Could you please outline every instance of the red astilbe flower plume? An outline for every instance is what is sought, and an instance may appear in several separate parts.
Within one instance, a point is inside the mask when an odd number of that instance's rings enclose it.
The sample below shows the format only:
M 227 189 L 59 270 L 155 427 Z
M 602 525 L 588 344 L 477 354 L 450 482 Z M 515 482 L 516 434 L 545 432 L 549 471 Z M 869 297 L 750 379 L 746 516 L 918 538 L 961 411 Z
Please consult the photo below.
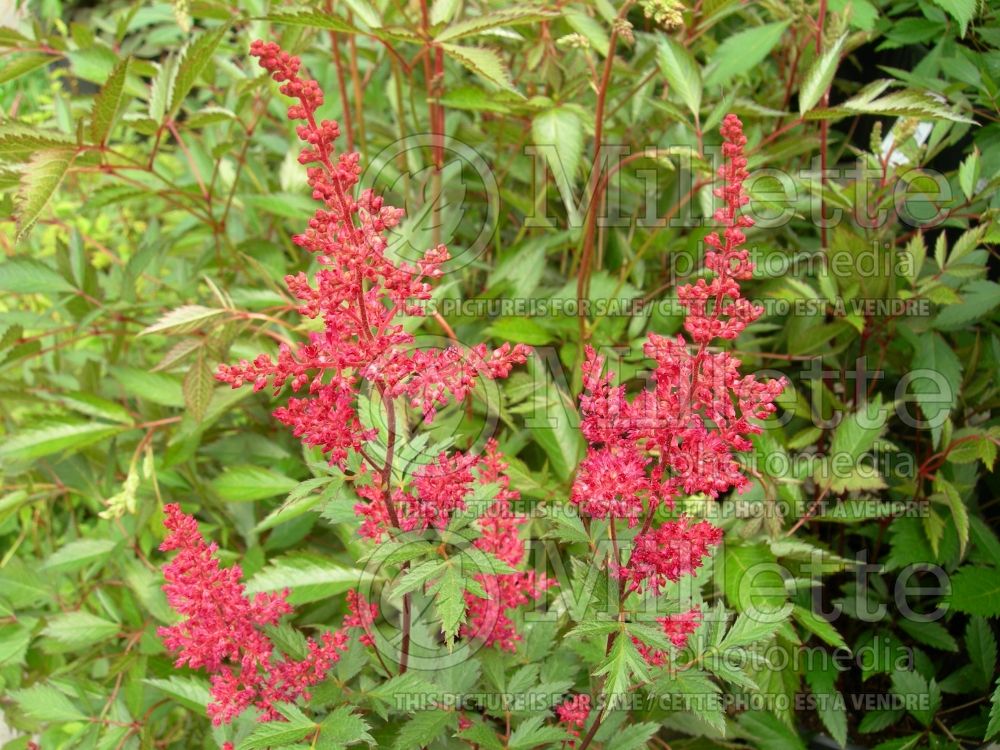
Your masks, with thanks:
M 702 620 L 702 613 L 700 608 L 695 608 L 685 612 L 658 618 L 657 621 L 661 626 L 664 634 L 676 648 L 681 649 L 685 647 L 690 636 L 696 631 Z M 667 654 L 644 643 L 633 635 L 632 640 L 637 649 L 643 656 L 647 663 L 653 666 L 662 666 L 668 662 Z
M 556 708 L 556 714 L 560 723 L 564 724 L 568 733 L 579 739 L 580 732 L 589 716 L 591 707 L 590 702 L 590 696 L 586 694 L 578 694 L 569 698 Z M 575 746 L 575 741 L 569 740 L 569 746 Z
M 284 594 L 258 594 L 251 599 L 246 595 L 240 566 L 221 568 L 216 557 L 217 545 L 205 543 L 193 517 L 183 513 L 177 504 L 167 504 L 164 524 L 169 533 L 159 548 L 163 551 L 177 551 L 175 558 L 164 566 L 165 592 L 170 606 L 185 618 L 176 624 L 159 628 L 158 633 L 168 650 L 176 653 L 175 666 L 203 669 L 211 675 L 212 702 L 208 705 L 208 714 L 216 725 L 230 722 L 250 706 L 258 708 L 260 721 L 280 719 L 276 704 L 309 697 L 308 688 L 321 680 L 347 647 L 347 636 L 341 631 L 324 633 L 320 640 L 307 639 L 308 655 L 300 661 L 280 656 L 262 627 L 278 624 L 281 617 L 293 611 Z
M 749 201 L 742 184 L 746 177 L 745 138 L 739 118 L 730 113 L 722 123 L 724 165 L 717 172 L 723 183 L 714 193 L 724 202 L 713 218 L 724 228 L 722 238 L 716 231 L 706 237 L 705 267 L 714 278 L 679 287 L 678 295 L 688 312 L 685 327 L 692 340 L 650 334 L 643 351 L 654 363 L 653 388 L 628 401 L 623 386 L 613 386 L 610 374 L 604 373 L 604 359 L 588 347 L 584 367 L 581 426 L 589 445 L 570 498 L 585 514 L 601 518 L 626 519 L 631 527 L 645 513 L 646 521 L 634 540 L 630 559 L 612 570 L 634 591 L 658 593 L 666 583 L 695 572 L 712 547 L 721 540 L 721 532 L 706 522 L 691 524 L 684 517 L 651 529 L 653 513 L 661 501 L 671 507 L 677 493 L 704 493 L 714 497 L 733 489 L 743 490 L 749 484 L 735 456 L 751 448 L 749 437 L 762 431 L 754 421 L 767 419 L 775 410 L 774 401 L 784 388 L 785 380 L 760 381 L 753 375 L 740 374 L 741 361 L 725 351 L 710 352 L 708 346 L 714 338 L 733 339 L 761 314 L 761 308 L 742 297 L 739 281 L 752 277 L 754 267 L 746 249 L 744 231 L 754 223 L 739 210 Z
M 376 434 L 362 426 L 355 403 L 363 380 L 369 382 L 384 400 L 402 396 L 430 422 L 443 405 L 466 398 L 479 378 L 505 378 L 513 366 L 524 362 L 531 350 L 523 345 L 504 345 L 491 352 L 482 344 L 465 353 L 457 345 L 441 350 L 416 350 L 413 335 L 405 330 L 399 316 L 423 316 L 421 302 L 431 299 L 430 281 L 441 276 L 442 265 L 450 258 L 444 246 L 432 247 L 414 266 L 389 258 L 385 232 L 399 223 L 403 211 L 386 205 L 370 189 L 354 195 L 360 173 L 358 153 L 336 153 L 332 143 L 340 134 L 336 121 L 315 119 L 324 98 L 316 82 L 300 76 L 300 60 L 281 50 L 275 42 L 255 41 L 251 46 L 251 53 L 281 86 L 280 92 L 299 101 L 288 109 L 289 119 L 303 121 L 296 131 L 305 144 L 298 161 L 307 167 L 307 177 L 314 199 L 322 202 L 305 231 L 293 238 L 297 244 L 315 255 L 320 267 L 311 283 L 305 273 L 286 277 L 288 288 L 300 301 L 299 311 L 306 317 L 322 319 L 324 330 L 296 347 L 281 345 L 276 361 L 261 353 L 255 360 L 220 366 L 216 378 L 235 387 L 251 383 L 256 391 L 271 385 L 277 393 L 287 382 L 294 392 L 305 392 L 274 412 L 307 445 L 319 447 L 343 468 L 350 451 L 357 451 Z
M 460 631 L 463 636 L 481 640 L 487 645 L 514 652 L 522 639 L 511 617 L 512 611 L 540 597 L 556 582 L 532 571 L 520 571 L 495 575 L 479 574 L 475 577 L 487 594 L 487 598 L 481 598 L 466 591 L 467 620 Z M 495 440 L 489 439 L 477 466 L 478 480 L 481 484 L 495 484 L 499 486 L 494 500 L 477 522 L 481 535 L 474 543 L 475 547 L 490 553 L 513 568 L 519 568 L 525 560 L 525 546 L 518 534 L 528 519 L 514 512 L 510 504 L 520 498 L 519 493 L 510 487 L 510 480 L 506 473 L 508 466 L 499 450 Z

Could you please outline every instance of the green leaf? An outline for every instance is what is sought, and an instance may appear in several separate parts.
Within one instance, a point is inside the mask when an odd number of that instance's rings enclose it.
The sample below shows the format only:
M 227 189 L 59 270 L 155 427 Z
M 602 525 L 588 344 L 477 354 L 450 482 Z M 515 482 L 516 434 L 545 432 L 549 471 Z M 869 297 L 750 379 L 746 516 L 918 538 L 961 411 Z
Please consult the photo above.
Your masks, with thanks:
M 358 29 L 346 21 L 329 13 L 317 11 L 279 11 L 260 17 L 263 20 L 286 25 L 346 33 L 357 33 Z
M 554 180 L 566 207 L 574 215 L 577 211 L 573 191 L 583 152 L 583 129 L 581 120 L 575 109 L 568 107 L 557 107 L 536 115 L 532 122 L 532 139 L 536 147 L 540 149 L 552 173 Z
M 19 55 L 11 61 L 6 61 L 4 65 L 0 68 L 0 84 L 6 83 L 47 65 L 59 59 L 59 57 L 54 55 L 40 54 L 26 54 L 24 55 Z
M 815 106 L 829 88 L 832 82 L 838 66 L 848 35 L 845 31 L 833 44 L 829 45 L 810 67 L 805 76 L 799 91 L 799 108 L 800 114 L 804 114 Z
M 579 428 L 579 418 L 572 401 L 556 384 L 539 358 L 531 356 L 527 365 L 533 383 L 537 384 L 532 405 L 533 411 L 527 418 L 527 424 L 535 440 L 544 450 L 555 473 L 560 479 L 568 479 L 573 473 L 584 450 L 582 437 Z
M 983 617 L 1000 617 L 1000 572 L 992 568 L 964 565 L 951 577 L 951 595 L 949 602 L 952 608 L 970 615 L 979 615 Z
M 790 22 L 784 21 L 747 29 L 727 37 L 711 56 L 711 67 L 705 82 L 707 86 L 725 85 L 735 76 L 752 71 L 760 65 L 780 40 Z
M 652 722 L 637 722 L 615 732 L 613 739 L 613 746 L 615 750 L 637 750 L 641 748 L 647 748 L 650 740 L 660 729 L 660 724 Z
M 647 681 L 649 677 L 646 663 L 632 642 L 631 638 L 619 636 L 615 640 L 610 652 L 599 668 L 594 672 L 595 676 L 606 675 L 603 692 L 607 696 L 623 696 L 630 690 L 633 680 L 640 681 Z
M 683 101 L 691 113 L 697 117 L 700 110 L 702 91 L 702 83 L 700 70 L 695 60 L 686 49 L 671 38 L 665 35 L 658 38 L 657 53 L 657 62 L 672 91 Z
M 184 398 L 181 384 L 175 377 L 168 375 L 130 367 L 113 367 L 110 374 L 124 389 L 128 394 L 143 402 L 147 402 L 170 407 L 184 407 Z
M 497 52 L 491 49 L 465 46 L 444 43 L 439 46 L 451 57 L 480 78 L 496 86 L 520 96 L 520 92 L 514 87 L 508 71 Z
M 774 636 L 784 619 L 772 620 L 760 620 L 754 615 L 745 612 L 739 615 L 725 636 L 720 646 L 724 650 L 768 641 Z
M 996 687 L 991 698 L 991 704 L 988 727 L 984 737 L 984 741 L 988 741 L 1000 733 L 1000 679 L 998 679 Z
M 41 149 L 47 149 L 72 148 L 76 143 L 70 136 L 57 131 L 47 130 L 12 122 L 0 124 L 0 156 L 27 155 Z
M 163 692 L 184 706 L 195 711 L 204 712 L 211 698 L 208 682 L 198 678 L 173 675 L 165 679 L 143 679 L 144 683 Z
M 8 436 L 0 445 L 0 460 L 7 461 L 27 462 L 58 453 L 68 454 L 78 451 L 91 444 L 121 432 L 125 428 L 120 425 L 110 425 L 104 422 L 64 420 L 21 431 Z
M 509 341 L 515 343 L 523 343 L 535 346 L 543 345 L 553 340 L 553 334 L 529 317 L 511 317 L 497 319 L 485 330 L 486 334 L 500 341 Z
M 125 58 L 116 66 L 99 93 L 95 98 L 91 112 L 90 133 L 92 142 L 96 144 L 104 144 L 114 125 L 123 102 L 126 81 L 131 63 L 131 58 Z
M 72 285 L 55 270 L 40 260 L 24 256 L 15 256 L 0 264 L 0 290 L 18 294 L 43 293 L 54 293 L 72 290 Z
M 847 644 L 832 623 L 822 618 L 810 609 L 795 605 L 792 612 L 794 619 L 807 630 L 817 636 L 827 644 L 836 648 L 847 649 Z
M 977 10 L 977 0 L 934 0 L 934 2 L 959 23 L 961 36 L 965 37 L 969 23 L 975 18 Z
M 343 747 L 362 742 L 374 745 L 376 740 L 368 733 L 369 726 L 361 716 L 355 713 L 352 706 L 339 706 L 329 713 L 322 722 L 320 735 L 323 740 L 331 743 L 337 747 Z
M 971 662 L 977 674 L 981 688 L 985 691 L 992 682 L 997 665 L 997 642 L 989 623 L 985 618 L 978 616 L 972 616 L 967 626 L 965 636 L 965 645 Z
M 964 557 L 970 534 L 970 524 L 968 512 L 965 504 L 956 487 L 938 473 L 934 479 L 933 485 L 935 492 L 931 499 L 945 504 L 951 512 L 951 516 L 954 522 L 959 541 L 959 557 Z
M 856 96 L 834 107 L 829 108 L 813 109 L 805 115 L 806 119 L 830 119 L 834 120 L 857 115 L 882 115 L 900 117 L 915 117 L 950 120 L 958 122 L 975 123 L 971 119 L 958 114 L 946 104 L 927 93 L 910 89 L 901 90 L 882 95 L 894 81 L 887 79 L 883 79 L 868 85 Z
M 250 465 L 243 465 L 228 468 L 212 482 L 213 490 L 226 502 L 248 502 L 285 494 L 297 487 L 299 483 L 294 479 L 270 470 Z
M 721 561 L 717 561 L 716 572 L 722 574 L 723 589 L 728 602 L 739 612 L 746 612 L 764 619 L 783 619 L 779 613 L 785 605 L 787 597 L 784 581 L 775 557 L 768 547 L 760 544 L 744 545 L 728 543 L 725 548 Z
M 512 733 L 506 747 L 510 750 L 526 750 L 551 743 L 562 742 L 571 738 L 562 727 L 550 726 L 545 726 L 544 722 L 547 718 L 545 714 L 531 717 L 522 722 Z
M 285 502 L 256 525 L 254 530 L 258 532 L 270 529 L 301 516 L 322 503 L 330 501 L 333 497 L 343 486 L 343 477 L 319 477 L 299 483 L 289 493 Z
M 928 622 L 912 620 L 907 618 L 900 618 L 898 622 L 901 629 L 915 640 L 921 643 L 943 651 L 958 652 L 958 644 L 944 626 L 937 622 Z
M 795 731 L 783 723 L 772 714 L 761 710 L 753 709 L 740 714 L 737 720 L 742 730 L 750 737 L 755 740 L 758 747 L 763 747 L 769 750 L 806 750 L 806 746 Z
M 261 750 L 265 748 L 276 748 L 292 744 L 301 740 L 318 728 L 317 724 L 292 705 L 286 704 L 278 706 L 286 721 L 271 721 L 257 724 L 253 732 L 238 745 L 239 750 Z
M 209 362 L 204 346 L 198 352 L 184 379 L 183 386 L 184 403 L 196 423 L 201 422 L 205 417 L 212 399 L 215 383 L 213 368 Z
M 50 618 L 44 630 L 43 634 L 72 649 L 80 649 L 108 639 L 118 634 L 121 630 L 121 625 L 84 611 L 62 613 Z
M 906 671 L 902 670 L 896 670 L 891 674 L 892 689 L 893 693 L 903 698 L 906 702 L 907 711 L 916 719 L 925 726 L 929 726 L 935 714 L 941 703 L 941 692 L 933 678 L 929 683 L 917 670 Z M 915 697 L 922 700 L 914 700 Z
M 805 674 L 806 679 L 813 694 L 817 698 L 816 711 L 826 728 L 840 747 L 846 747 L 848 732 L 846 704 L 842 695 L 836 688 L 836 681 L 839 673 L 832 659 L 820 659 L 818 665 L 808 664 Z
M 202 72 L 209 64 L 216 49 L 228 30 L 228 25 L 223 25 L 214 31 L 204 33 L 183 49 L 174 82 L 170 105 L 166 115 L 172 118 L 178 112 L 185 99 Z
M 528 6 L 504 8 L 495 12 L 472 18 L 463 19 L 446 27 L 435 36 L 435 40 L 439 43 L 452 41 L 464 38 L 502 27 L 538 22 L 552 17 L 554 13 L 543 8 Z
M 847 456 L 853 459 L 858 459 L 873 449 L 877 440 L 884 433 L 886 420 L 883 412 L 881 396 L 877 396 L 858 410 L 846 415 L 835 429 L 829 452 L 833 456 Z
M 963 367 L 951 347 L 939 333 L 933 333 L 922 337 L 911 364 L 911 390 L 914 395 L 932 434 L 933 443 L 935 447 L 939 446 L 944 419 L 957 402 L 958 393 L 961 384 Z
M 436 608 L 441 620 L 441 628 L 447 644 L 452 644 L 466 616 L 465 589 L 465 584 L 459 572 L 454 566 L 447 565 L 440 578 L 436 580 L 430 590 L 434 598 Z
M 945 306 L 934 319 L 933 325 L 937 330 L 950 331 L 962 329 L 970 323 L 981 319 L 994 309 L 1000 302 L 1000 284 L 986 279 L 981 279 L 968 282 L 961 289 L 961 300 L 952 304 Z
M 15 241 L 19 242 L 27 235 L 62 182 L 75 158 L 74 152 L 64 149 L 40 150 L 31 157 L 23 173 L 15 202 L 15 213 L 18 227 Z
M 969 202 L 972 202 L 975 195 L 981 168 L 980 150 L 974 147 L 972 152 L 968 156 L 961 164 L 959 168 L 959 183 L 963 193 Z
M 11 696 L 25 713 L 38 721 L 64 723 L 79 721 L 86 721 L 89 717 L 84 713 L 60 691 L 50 685 L 38 684 L 29 688 L 12 692 Z
M 49 572 L 71 572 L 96 562 L 108 559 L 117 544 L 109 539 L 78 539 L 62 546 L 50 555 L 41 566 L 43 570 Z
M 443 735 L 446 731 L 455 727 L 457 720 L 457 715 L 455 711 L 433 710 L 417 712 L 407 723 L 403 725 L 393 745 L 393 750 L 411 750 L 428 746 L 437 738 Z
M 291 589 L 288 601 L 294 605 L 325 599 L 342 593 L 369 580 L 370 576 L 361 570 L 345 566 L 328 559 L 315 555 L 300 554 L 283 557 L 273 561 L 247 581 L 246 591 L 252 594 L 262 592 L 271 593 Z
M 211 308 L 200 305 L 185 305 L 163 314 L 155 323 L 142 330 L 138 335 L 142 336 L 156 333 L 178 335 L 189 333 L 198 330 L 206 322 L 228 313 L 228 310 L 217 308 Z

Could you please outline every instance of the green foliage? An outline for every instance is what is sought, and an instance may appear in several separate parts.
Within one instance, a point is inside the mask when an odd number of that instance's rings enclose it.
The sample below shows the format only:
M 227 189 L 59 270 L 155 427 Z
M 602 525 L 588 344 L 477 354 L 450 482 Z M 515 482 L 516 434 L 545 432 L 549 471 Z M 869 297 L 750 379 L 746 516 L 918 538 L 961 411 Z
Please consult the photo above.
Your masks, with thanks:
M 802 750 L 813 733 L 887 749 L 969 747 L 1000 735 L 996 621 L 1000 614 L 1000 543 L 996 535 L 999 343 L 996 243 L 1000 159 L 997 7 L 968 0 L 737 3 L 444 1 L 422 4 L 367 0 L 289 5 L 252 0 L 246 3 L 28 3 L 0 28 L 0 292 L 0 389 L 3 393 L 0 508 L 0 710 L 12 730 L 49 748 L 273 748 L 412 747 L 557 748 L 574 739 L 553 711 L 570 694 L 594 695 L 592 748 L 733 746 Z M 247 60 L 249 41 L 271 37 L 297 53 L 328 94 L 324 109 L 362 154 L 370 183 L 411 216 L 394 237 L 402 257 L 442 240 L 460 261 L 436 287 L 435 310 L 414 331 L 440 340 L 529 342 L 537 354 L 507 381 L 478 389 L 468 409 L 447 409 L 426 433 L 407 423 L 400 456 L 407 472 L 435 452 L 497 434 L 545 573 L 556 580 L 536 618 L 524 616 L 516 653 L 465 648 L 466 599 L 486 596 L 475 575 L 507 570 L 498 559 L 462 544 L 495 486 L 443 531 L 441 544 L 397 539 L 373 551 L 359 541 L 355 476 L 335 472 L 270 417 L 287 396 L 217 385 L 214 368 L 315 332 L 280 281 L 315 266 L 293 242 L 313 208 L 280 94 Z M 719 121 L 728 110 L 740 114 L 749 137 L 751 212 L 762 226 L 748 232 L 758 271 L 746 288 L 766 313 L 731 345 L 748 367 L 789 378 L 779 414 L 746 456 L 751 485 L 742 496 L 678 498 L 678 510 L 722 526 L 725 541 L 691 587 L 673 586 L 659 603 L 622 591 L 605 569 L 601 522 L 577 518 L 567 500 L 584 447 L 576 408 L 584 337 L 609 356 L 618 381 L 634 392 L 646 386 L 645 336 L 679 332 L 676 287 L 697 278 L 712 215 Z M 285 721 L 258 724 L 249 711 L 226 729 L 210 725 L 208 680 L 174 665 L 155 632 L 174 619 L 161 590 L 162 506 L 175 501 L 196 512 L 227 564 L 240 563 L 249 593 L 289 592 L 299 614 L 272 633 L 285 654 L 304 648 L 302 632 L 340 627 L 346 591 L 394 584 L 398 597 L 382 603 L 393 626 L 411 594 L 414 642 L 425 659 L 403 675 L 355 642 L 308 701 L 281 706 Z M 672 645 L 655 619 L 699 606 L 705 620 L 683 649 Z M 505 696 L 460 712 L 446 699 L 455 695 Z M 437 173 L 430 138 L 443 127 L 446 167 Z M 491 174 L 494 188 L 455 150 L 467 145 Z M 599 218 L 591 261 L 584 262 L 585 225 Z M 642 649 L 664 651 L 668 667 L 647 664 Z M 862 695 L 896 696 L 873 709 L 855 701 Z M 637 529 L 617 529 L 626 550 Z

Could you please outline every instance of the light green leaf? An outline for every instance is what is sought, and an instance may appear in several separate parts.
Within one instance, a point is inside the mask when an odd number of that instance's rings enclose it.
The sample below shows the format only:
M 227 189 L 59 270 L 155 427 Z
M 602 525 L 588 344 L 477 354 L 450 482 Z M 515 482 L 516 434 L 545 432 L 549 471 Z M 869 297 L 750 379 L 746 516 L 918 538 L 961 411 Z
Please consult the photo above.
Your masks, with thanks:
M 453 711 L 435 710 L 417 712 L 413 717 L 403 725 L 393 745 L 393 750 L 411 750 L 428 746 L 437 738 L 443 735 L 446 731 L 454 728 L 457 721 L 457 713 Z
M 702 83 L 700 70 L 695 60 L 685 48 L 668 36 L 662 36 L 658 38 L 657 59 L 659 67 L 669 84 L 672 91 L 678 95 L 693 115 L 697 116 L 700 110 L 702 91 Z
M 610 652 L 599 668 L 593 672 L 595 676 L 606 676 L 603 691 L 606 696 L 623 696 L 629 691 L 633 681 L 647 681 L 649 676 L 646 662 L 639 653 L 629 637 L 618 636 L 615 640 Z
M 109 539 L 80 539 L 68 543 L 55 551 L 46 559 L 42 566 L 43 570 L 50 572 L 72 572 L 95 562 L 107 559 L 115 548 L 117 544 Z
M 25 256 L 14 256 L 0 264 L 0 291 L 22 294 L 39 293 L 56 293 L 73 289 L 72 285 L 55 270 L 40 260 Z
M 183 384 L 184 403 L 195 422 L 201 422 L 205 417 L 212 399 L 215 383 L 213 368 L 209 362 L 204 346 L 198 352 L 185 377 Z
M 111 371 L 112 376 L 124 389 L 127 393 L 142 402 L 147 402 L 170 407 L 184 407 L 184 398 L 181 384 L 175 377 L 160 373 L 156 373 L 137 368 L 113 367 Z
M 959 23 L 961 37 L 965 36 L 969 23 L 975 18 L 977 11 L 977 0 L 934 0 L 934 2 Z
M 4 65 L 0 69 L 0 84 L 5 84 L 59 59 L 57 56 L 44 54 L 26 54 L 19 55 L 11 60 L 6 60 Z
M 280 507 L 272 511 L 259 523 L 254 528 L 258 532 L 270 529 L 287 522 L 308 512 L 320 504 L 329 501 L 343 486 L 343 477 L 318 477 L 300 483 L 290 491 L 286 500 Z
M 829 45 L 810 67 L 805 76 L 799 92 L 799 110 L 802 115 L 811 109 L 819 102 L 823 95 L 829 88 L 832 82 L 838 66 L 848 35 L 845 31 L 833 44 Z
M 20 242 L 28 233 L 40 216 L 43 210 L 59 187 L 73 162 L 75 157 L 74 152 L 64 149 L 40 150 L 32 156 L 23 173 L 15 202 L 15 213 L 18 227 L 16 235 L 16 242 Z
M 90 133 L 92 142 L 96 144 L 104 144 L 113 127 L 123 103 L 126 82 L 131 62 L 131 58 L 124 58 L 115 68 L 94 100 L 91 112 Z
M 178 335 L 188 333 L 197 330 L 205 323 L 229 312 L 225 309 L 213 308 L 193 304 L 179 307 L 164 314 L 154 323 L 142 330 L 139 334 L 141 336 L 156 333 Z
M 204 69 L 208 66 L 216 49 L 228 30 L 228 26 L 224 24 L 214 31 L 203 33 L 186 47 L 182 53 L 178 67 L 172 93 L 171 100 L 167 115 L 172 118 L 179 110 L 185 99 Z
M 321 725 L 321 738 L 337 747 L 343 747 L 362 742 L 375 746 L 375 739 L 368 733 L 369 726 L 363 718 L 350 706 L 338 706 L 326 716 Z
M 559 192 L 568 211 L 579 219 L 573 191 L 583 152 L 583 129 L 579 114 L 571 107 L 556 107 L 535 116 L 532 122 L 532 136 L 534 145 L 539 149 L 548 164 Z
M 450 25 L 436 35 L 435 40 L 440 43 L 453 41 L 482 33 L 496 28 L 538 22 L 552 17 L 553 13 L 543 8 L 528 6 L 502 8 L 492 13 L 488 13 L 481 16 L 463 19 Z
M 187 708 L 197 711 L 204 712 L 211 698 L 208 682 L 198 678 L 173 675 L 164 679 L 143 679 L 144 683 L 160 690 Z
M 91 444 L 121 432 L 125 428 L 120 425 L 112 425 L 102 422 L 66 420 L 46 424 L 9 435 L 0 445 L 0 460 L 24 462 L 33 460 L 57 453 L 69 454 L 78 451 Z
M 63 645 L 72 649 L 80 649 L 108 639 L 118 634 L 121 629 L 121 625 L 84 611 L 78 611 L 58 614 L 49 619 L 43 634 Z
M 26 689 L 13 691 L 10 695 L 26 714 L 39 721 L 47 722 L 64 723 L 87 720 L 88 716 L 75 705 L 62 692 L 51 686 L 42 684 L 38 684 Z
M 788 25 L 788 20 L 746 29 L 727 37 L 711 56 L 711 68 L 705 81 L 706 86 L 725 85 L 734 77 L 742 73 L 748 73 L 756 68 L 762 63 L 779 41 Z
M 925 421 L 930 423 L 929 427 L 935 447 L 939 446 L 944 419 L 956 403 L 962 379 L 962 365 L 952 349 L 942 336 L 936 332 L 921 337 L 911 364 L 911 371 L 914 375 L 911 385 L 911 390 L 920 406 Z
M 283 557 L 273 561 L 249 580 L 246 587 L 247 593 L 276 592 L 291 589 L 288 601 L 294 605 L 325 599 L 342 593 L 369 580 L 370 575 L 359 569 L 344 566 L 329 559 L 314 555 L 301 554 Z
M 969 154 L 959 167 L 959 183 L 963 193 L 970 203 L 973 199 L 979 179 L 981 167 L 980 150 L 974 147 L 972 153 Z
M 226 502 L 245 502 L 258 500 L 288 493 L 299 484 L 296 480 L 271 470 L 251 465 L 242 465 L 228 468 L 212 482 L 213 489 Z
M 286 25 L 346 33 L 357 33 L 358 29 L 343 19 L 329 13 L 318 11 L 277 11 L 262 17 L 263 20 Z
M 278 708 L 287 721 L 271 721 L 257 724 L 252 733 L 238 745 L 239 750 L 262 750 L 266 748 L 278 748 L 295 743 L 317 730 L 318 725 L 306 716 L 298 709 L 289 704 L 284 704 Z
M 451 57 L 476 75 L 494 85 L 521 96 L 512 83 L 509 72 L 497 52 L 491 49 L 472 47 L 444 43 L 439 46 Z

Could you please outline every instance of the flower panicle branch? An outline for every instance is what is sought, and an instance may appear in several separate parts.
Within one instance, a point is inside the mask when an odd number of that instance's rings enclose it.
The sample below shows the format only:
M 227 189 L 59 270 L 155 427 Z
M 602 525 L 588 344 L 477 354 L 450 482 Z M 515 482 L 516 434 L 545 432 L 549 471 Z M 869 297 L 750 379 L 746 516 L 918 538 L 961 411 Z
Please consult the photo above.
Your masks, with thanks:
M 193 517 L 182 512 L 177 504 L 167 504 L 164 524 L 169 533 L 159 549 L 178 553 L 164 567 L 165 591 L 169 605 L 184 618 L 175 624 L 159 628 L 158 633 L 167 649 L 175 654 L 175 666 L 203 670 L 211 674 L 211 698 L 206 710 L 215 725 L 229 723 L 248 708 L 256 708 L 261 722 L 281 719 L 277 704 L 309 698 L 309 688 L 321 681 L 347 648 L 348 637 L 344 629 L 325 633 L 318 639 L 306 638 L 307 655 L 299 660 L 281 655 L 264 628 L 279 624 L 282 617 L 294 612 L 287 600 L 287 591 L 275 594 L 258 593 L 251 599 L 246 593 L 239 564 L 222 569 L 216 556 L 218 545 L 205 542 Z
M 299 302 L 300 314 L 323 321 L 323 330 L 296 347 L 282 345 L 275 360 L 263 353 L 253 360 L 219 367 L 216 377 L 235 388 L 251 383 L 256 391 L 270 386 L 278 393 L 287 383 L 295 393 L 306 393 L 274 412 L 307 445 L 320 447 L 336 465 L 345 466 L 348 455 L 376 437 L 374 430 L 363 426 L 357 411 L 357 398 L 364 380 L 387 400 L 402 397 L 430 423 L 440 408 L 468 397 L 479 378 L 505 378 L 515 365 L 524 363 L 531 350 L 522 344 L 505 344 L 491 351 L 482 343 L 465 352 L 456 345 L 441 349 L 417 349 L 413 334 L 405 330 L 400 316 L 424 316 L 423 303 L 432 297 L 431 281 L 440 278 L 450 254 L 442 244 L 430 249 L 413 265 L 392 258 L 386 233 L 402 220 L 402 210 L 389 206 L 369 188 L 355 196 L 361 170 L 359 153 L 337 153 L 333 143 L 341 132 L 336 121 L 316 119 L 324 97 L 315 81 L 302 77 L 300 59 L 281 50 L 275 42 L 253 42 L 251 52 L 273 79 L 281 83 L 280 92 L 299 101 L 288 108 L 288 118 L 300 122 L 296 133 L 304 143 L 298 161 L 306 167 L 313 198 L 322 203 L 303 232 L 294 236 L 294 242 L 314 255 L 320 267 L 311 281 L 305 273 L 285 277 L 286 285 Z
M 740 372 L 741 361 L 726 351 L 709 350 L 714 339 L 734 340 L 763 310 L 742 296 L 740 281 L 751 278 L 755 267 L 745 246 L 745 230 L 754 223 L 740 212 L 749 199 L 743 185 L 747 175 L 742 122 L 730 113 L 722 123 L 724 163 L 718 172 L 721 184 L 713 192 L 723 203 L 713 217 L 723 230 L 706 236 L 705 268 L 712 276 L 678 288 L 678 296 L 687 313 L 685 329 L 690 339 L 650 334 L 643 351 L 653 362 L 652 387 L 628 401 L 623 385 L 614 385 L 602 356 L 588 346 L 583 371 L 584 391 L 580 398 L 582 431 L 589 447 L 575 480 L 571 499 L 584 515 L 609 520 L 612 528 L 619 518 L 632 527 L 644 519 L 627 560 L 612 560 L 609 567 L 627 592 L 661 594 L 664 586 L 696 572 L 723 532 L 705 520 L 696 522 L 684 515 L 654 526 L 653 517 L 661 504 L 672 509 L 677 495 L 699 493 L 714 497 L 733 489 L 742 491 L 750 485 L 735 456 L 753 447 L 749 437 L 762 431 L 758 423 L 775 412 L 775 401 L 787 383 L 782 379 L 763 381 Z M 681 648 L 702 617 L 699 609 L 660 619 L 663 630 L 674 645 Z M 644 649 L 649 660 L 663 664 L 663 655 Z

